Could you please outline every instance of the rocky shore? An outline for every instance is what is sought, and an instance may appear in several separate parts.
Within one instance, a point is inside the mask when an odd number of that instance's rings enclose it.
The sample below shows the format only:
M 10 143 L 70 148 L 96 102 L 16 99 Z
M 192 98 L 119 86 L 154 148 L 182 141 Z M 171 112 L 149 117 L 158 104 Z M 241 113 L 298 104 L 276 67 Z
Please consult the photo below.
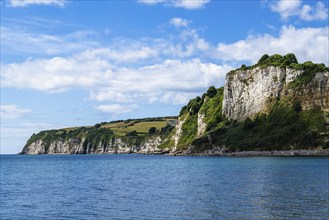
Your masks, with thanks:
M 272 157 L 281 156 L 289 157 L 296 156 L 329 156 L 329 149 L 324 149 L 302 150 L 294 150 L 276 151 L 278 150 L 270 151 L 250 151 L 230 152 L 224 151 L 219 148 L 214 148 L 214 149 L 206 151 L 199 153 L 194 153 L 188 150 L 184 151 L 171 152 L 167 155 L 178 156 L 218 156 L 239 157 L 243 157 L 264 156 L 268 156 Z

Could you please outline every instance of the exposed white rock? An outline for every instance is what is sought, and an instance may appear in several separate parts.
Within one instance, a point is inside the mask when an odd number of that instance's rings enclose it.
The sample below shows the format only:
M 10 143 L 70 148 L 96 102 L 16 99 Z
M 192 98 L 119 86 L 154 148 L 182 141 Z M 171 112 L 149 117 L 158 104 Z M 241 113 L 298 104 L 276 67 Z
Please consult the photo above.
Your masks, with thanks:
M 172 137 L 172 140 L 174 140 L 175 147 L 174 145 L 173 151 L 176 151 L 177 150 L 177 146 L 180 138 L 182 134 L 182 129 L 183 123 L 184 123 L 186 119 L 182 119 L 180 116 L 178 119 L 178 122 L 176 126 L 175 127 L 175 133 Z
M 223 114 L 227 117 L 234 120 L 242 120 L 248 117 L 252 117 L 257 113 L 266 111 L 267 107 L 267 102 L 272 98 L 279 98 L 286 95 L 291 95 L 294 97 L 298 97 L 301 102 L 304 109 L 314 108 L 316 105 L 321 107 L 325 111 L 329 108 L 328 81 L 328 72 L 324 73 L 317 73 L 315 79 L 303 89 L 289 89 L 288 84 L 301 74 L 301 71 L 288 68 L 271 66 L 263 69 L 259 67 L 248 70 L 238 70 L 227 74 L 224 90 L 223 110 Z
M 204 123 L 205 114 L 201 113 L 198 113 L 198 117 L 197 122 L 198 126 L 197 137 L 201 137 L 204 133 L 206 130 L 206 126 L 207 126 L 205 122 Z
M 84 145 L 83 147 L 85 139 L 69 139 L 65 141 L 54 141 L 50 143 L 48 147 L 42 140 L 38 140 L 34 142 L 29 145 L 24 147 L 21 153 L 24 154 L 85 154 L 83 153 L 92 154 L 127 154 L 131 153 L 152 154 L 159 154 L 163 152 L 168 152 L 170 149 L 159 149 L 158 147 L 162 142 L 162 138 L 158 136 L 154 136 L 139 145 L 130 145 L 126 142 L 119 138 L 113 138 L 111 143 L 105 145 L 101 143 L 97 146 L 93 146 L 87 142 L 85 147 Z
M 140 150 L 139 153 L 144 154 L 159 154 L 163 152 L 164 151 L 170 151 L 167 149 L 159 149 L 158 146 L 162 144 L 162 140 L 161 137 L 157 136 L 153 137 L 148 140 L 142 145 Z
M 27 154 L 44 154 L 45 152 L 45 150 L 43 146 L 43 141 L 41 140 L 37 140 L 37 141 L 32 143 L 28 146 L 23 148 L 22 153 Z

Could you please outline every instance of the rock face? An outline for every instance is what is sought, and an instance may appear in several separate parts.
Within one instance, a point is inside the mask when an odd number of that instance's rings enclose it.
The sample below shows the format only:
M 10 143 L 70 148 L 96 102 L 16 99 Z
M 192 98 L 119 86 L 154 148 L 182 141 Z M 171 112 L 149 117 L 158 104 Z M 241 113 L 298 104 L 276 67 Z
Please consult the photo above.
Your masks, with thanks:
M 159 149 L 158 147 L 162 142 L 162 138 L 158 136 L 154 136 L 144 141 L 142 144 L 130 144 L 120 138 L 114 138 L 111 143 L 105 144 L 99 143 L 96 147 L 89 144 L 84 145 L 84 139 L 69 139 L 65 141 L 60 140 L 51 142 L 48 147 L 42 140 L 38 140 L 24 147 L 21 154 L 127 154 L 131 153 L 150 154 L 161 154 L 170 150 L 166 149 Z
M 233 71 L 227 74 L 224 90 L 223 110 L 223 114 L 227 117 L 231 119 L 240 121 L 253 116 L 257 113 L 266 111 L 267 105 L 267 101 L 271 98 L 280 98 L 284 96 L 294 97 L 300 101 L 303 109 L 310 109 L 319 106 L 324 111 L 329 111 L 329 87 L 328 72 L 322 73 L 323 72 L 316 73 L 316 75 L 312 81 L 306 85 L 293 89 L 289 89 L 289 84 L 301 74 L 301 71 L 284 67 L 278 67 L 270 66 L 265 68 L 258 67 L 246 70 L 239 70 Z
M 301 104 L 304 110 L 312 109 L 316 107 L 320 107 L 323 112 L 329 113 L 329 72 L 320 72 L 316 73 L 314 78 L 311 82 L 296 89 L 288 89 L 286 90 L 284 95 L 294 97 L 301 101 Z
M 175 151 L 177 149 L 178 143 L 181 137 L 182 133 L 182 127 L 186 119 L 181 119 L 183 118 L 179 117 L 177 125 L 175 127 L 175 133 L 171 138 L 174 142 L 174 148 L 173 150 Z
M 207 126 L 205 122 L 204 123 L 205 115 L 206 114 L 198 113 L 198 117 L 197 121 L 198 127 L 197 133 L 197 137 L 201 137 L 204 133 L 206 130 L 206 126 Z

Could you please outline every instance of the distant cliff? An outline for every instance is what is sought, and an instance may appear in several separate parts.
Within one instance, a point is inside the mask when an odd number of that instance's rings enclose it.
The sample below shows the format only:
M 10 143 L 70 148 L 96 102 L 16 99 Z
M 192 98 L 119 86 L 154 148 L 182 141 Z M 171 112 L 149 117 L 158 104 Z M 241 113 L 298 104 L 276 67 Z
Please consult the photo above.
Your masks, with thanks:
M 163 148 L 159 148 L 163 141 L 167 139 L 173 129 L 176 122 L 176 118 L 149 118 L 147 119 L 132 120 L 113 122 L 105 122 L 89 127 L 63 128 L 65 129 L 41 131 L 37 134 L 33 134 L 24 147 L 21 154 L 127 154 L 131 153 L 152 154 L 161 154 L 168 153 L 170 149 Z
M 132 131 L 131 122 L 109 123 L 94 127 L 74 129 L 65 129 L 49 131 L 44 131 L 32 136 L 22 150 L 22 154 L 51 153 L 147 153 L 155 154 L 166 153 L 175 155 L 186 154 L 217 154 L 221 155 L 230 152 L 261 150 L 259 151 L 314 149 L 329 149 L 329 68 L 322 64 L 315 64 L 309 61 L 302 64 L 299 64 L 294 54 L 288 54 L 284 56 L 278 55 L 270 56 L 266 55 L 262 56 L 258 63 L 252 66 L 243 65 L 238 69 L 230 71 L 226 76 L 225 86 L 217 89 L 212 86 L 202 95 L 190 100 L 180 111 L 178 120 L 174 119 L 174 123 L 168 123 L 168 119 L 160 119 L 165 123 L 151 132 L 151 124 L 144 123 L 143 133 L 122 133 L 123 130 Z

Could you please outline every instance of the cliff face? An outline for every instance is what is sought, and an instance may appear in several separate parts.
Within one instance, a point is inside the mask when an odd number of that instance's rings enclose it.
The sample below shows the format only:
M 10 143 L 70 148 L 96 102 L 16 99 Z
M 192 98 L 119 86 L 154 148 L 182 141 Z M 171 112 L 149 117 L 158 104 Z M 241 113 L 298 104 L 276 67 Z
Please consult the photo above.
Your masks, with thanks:
M 286 89 L 284 95 L 288 97 L 294 97 L 302 102 L 301 103 L 301 104 L 304 110 L 315 109 L 313 108 L 320 107 L 325 113 L 329 113 L 329 72 L 317 72 L 314 77 L 308 84 L 304 85 L 300 85 L 299 87 L 295 88 L 290 88 Z
M 195 153 L 222 151 L 261 150 L 279 150 L 329 148 L 329 69 L 323 64 L 315 64 L 309 61 L 299 65 L 296 58 L 292 53 L 284 56 L 276 55 L 270 56 L 264 55 L 257 64 L 247 67 L 243 65 L 238 69 L 227 73 L 223 92 L 219 89 L 210 88 L 202 97 L 192 99 L 187 106 L 183 107 L 180 115 L 187 115 L 182 126 L 183 134 L 180 140 L 184 139 L 184 130 L 186 134 L 193 133 L 193 140 L 187 144 L 186 152 Z M 197 114 L 197 122 L 185 124 L 191 121 Z
M 265 68 L 258 67 L 247 70 L 238 70 L 227 74 L 224 90 L 223 113 L 228 118 L 241 121 L 260 112 L 266 113 L 269 99 L 274 98 L 278 99 L 286 97 L 290 97 L 301 101 L 302 109 L 312 109 L 319 107 L 324 111 L 329 111 L 329 72 L 318 72 L 312 80 L 308 83 L 295 88 L 291 88 L 290 83 L 294 81 L 302 72 L 301 70 L 297 70 L 286 67 L 278 67 L 270 66 Z
M 41 140 L 38 140 L 24 147 L 21 154 L 127 154 L 131 153 L 150 154 L 161 154 L 169 152 L 169 149 L 161 149 L 157 147 L 162 144 L 162 138 L 159 136 L 154 136 L 147 139 L 142 143 L 137 143 L 131 144 L 121 138 L 113 138 L 111 143 L 106 144 L 100 143 L 96 146 L 89 144 L 84 144 L 85 139 L 74 139 L 74 138 L 66 140 L 55 140 L 48 144 Z
M 164 147 L 159 147 L 163 142 L 168 140 L 176 122 L 176 118 L 149 118 L 147 119 L 132 120 L 111 122 L 104 122 L 91 127 L 85 127 L 67 128 L 56 130 L 41 131 L 41 132 L 32 135 L 21 152 L 21 154 L 126 154 L 130 153 L 153 154 L 160 154 L 168 152 L 170 150 Z

